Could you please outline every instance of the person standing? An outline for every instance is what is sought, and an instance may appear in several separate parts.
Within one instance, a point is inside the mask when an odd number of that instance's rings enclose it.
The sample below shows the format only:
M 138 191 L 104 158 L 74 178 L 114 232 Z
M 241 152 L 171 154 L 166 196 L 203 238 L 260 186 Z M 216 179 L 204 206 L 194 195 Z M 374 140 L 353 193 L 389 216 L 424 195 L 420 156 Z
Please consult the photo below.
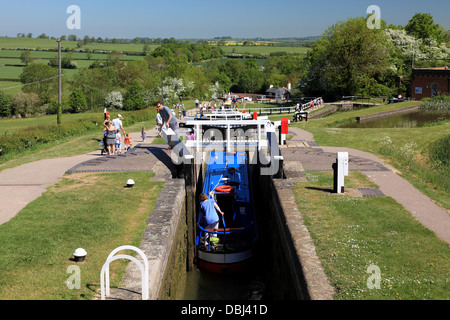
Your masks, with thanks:
M 158 113 L 156 115 L 156 122 L 158 134 L 158 136 L 162 137 L 160 136 L 162 136 L 161 131 L 162 131 L 163 121 L 161 116 L 158 111 Z
M 224 215 L 220 208 L 217 204 L 214 199 L 210 199 L 205 193 L 201 193 L 199 197 L 200 205 L 200 213 L 201 217 L 200 224 L 204 229 L 217 229 L 219 225 L 219 218 L 218 213 Z M 213 233 L 210 236 L 210 233 L 206 231 L 204 239 L 204 245 L 207 246 L 210 237 L 217 237 L 217 234 Z
M 163 127 L 165 124 L 166 128 L 170 127 L 175 133 L 179 138 L 178 127 L 178 121 L 175 115 L 169 108 L 162 105 L 162 103 L 158 102 L 156 108 L 157 106 L 158 111 L 161 116 L 163 120 Z M 169 144 L 170 147 L 173 148 L 173 143 Z
M 120 155 L 121 151 L 121 138 L 120 129 L 116 129 L 115 140 L 115 149 Z
M 115 153 L 115 147 L 116 131 L 115 127 L 110 120 L 108 122 L 103 131 L 105 132 L 106 140 L 106 144 L 108 152 L 108 155 L 114 155 Z
M 116 117 L 113 121 L 112 119 L 112 123 L 116 128 L 117 129 L 122 131 L 125 136 L 126 134 L 126 133 L 123 127 L 123 124 L 121 119 L 123 119 L 122 115 L 120 114 L 118 114 L 117 119 Z

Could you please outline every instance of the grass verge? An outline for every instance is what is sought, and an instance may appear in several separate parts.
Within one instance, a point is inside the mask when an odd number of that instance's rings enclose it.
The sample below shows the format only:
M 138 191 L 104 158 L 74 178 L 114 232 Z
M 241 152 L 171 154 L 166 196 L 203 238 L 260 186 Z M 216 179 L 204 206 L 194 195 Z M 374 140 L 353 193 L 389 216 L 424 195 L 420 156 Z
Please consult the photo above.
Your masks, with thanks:
M 352 196 L 348 194 L 332 194 L 328 191 L 333 184 L 332 172 L 306 172 L 307 182 L 298 182 L 293 191 L 300 211 L 316 246 L 316 252 L 321 260 L 331 284 L 336 289 L 335 300 L 446 300 L 450 299 L 449 283 L 450 247 L 412 217 L 410 213 L 395 201 L 387 197 L 378 197 L 364 198 Z M 346 188 L 369 187 L 375 186 L 360 172 L 351 172 L 346 181 Z
M 449 167 L 434 168 L 430 160 L 429 146 L 435 142 L 446 137 L 449 132 L 450 121 L 442 121 L 435 125 L 416 128 L 338 128 L 339 125 L 364 114 L 370 114 L 393 109 L 411 106 L 413 102 L 406 102 L 360 110 L 336 113 L 321 119 L 314 119 L 307 122 L 301 122 L 292 125 L 313 133 L 316 142 L 322 146 L 348 147 L 372 153 L 378 156 L 398 170 L 403 177 L 445 209 L 450 210 L 450 178 Z
M 132 245 L 139 247 L 142 233 L 147 225 L 146 221 L 156 202 L 162 183 L 149 181 L 153 173 L 143 172 L 126 172 L 122 173 L 78 174 L 67 175 L 59 182 L 51 187 L 40 197 L 28 205 L 15 217 L 7 223 L 0 225 L 0 300 L 92 300 L 99 288 L 101 268 L 110 252 L 119 246 Z M 123 277 L 127 261 L 119 261 L 111 264 L 111 287 L 117 286 Z M 81 283 L 80 289 L 69 289 L 70 276 L 69 267 L 74 265 L 80 267 Z M 80 246 L 88 252 L 85 262 L 74 263 L 72 253 Z M 131 178 L 136 183 L 134 188 L 125 188 L 125 181 Z

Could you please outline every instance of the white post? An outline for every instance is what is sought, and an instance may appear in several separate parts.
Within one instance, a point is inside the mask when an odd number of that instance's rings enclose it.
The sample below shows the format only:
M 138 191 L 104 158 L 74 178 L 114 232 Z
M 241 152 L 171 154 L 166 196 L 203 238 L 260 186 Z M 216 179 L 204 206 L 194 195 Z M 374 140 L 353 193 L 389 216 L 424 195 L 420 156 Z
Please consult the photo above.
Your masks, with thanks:
M 230 148 L 231 141 L 230 126 L 228 123 L 226 131 L 226 137 L 227 143 L 226 141 L 227 152 L 231 152 L 231 146 Z
M 199 147 L 200 149 L 199 142 L 201 138 L 202 140 L 202 137 L 200 133 L 200 125 L 198 124 L 195 125 L 196 129 L 195 135 L 196 143 L 196 150 L 197 154 L 199 151 Z
M 343 193 L 344 191 L 344 177 L 349 175 L 348 174 L 348 152 L 338 152 L 337 155 L 337 166 L 336 170 L 337 178 L 337 193 Z

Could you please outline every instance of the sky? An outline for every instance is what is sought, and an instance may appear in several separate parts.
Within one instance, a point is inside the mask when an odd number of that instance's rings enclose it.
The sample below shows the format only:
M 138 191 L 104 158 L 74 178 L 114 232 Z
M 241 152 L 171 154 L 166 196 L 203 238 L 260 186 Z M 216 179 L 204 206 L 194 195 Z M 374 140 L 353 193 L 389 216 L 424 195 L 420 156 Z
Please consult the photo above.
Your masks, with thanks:
M 34 38 L 43 33 L 49 36 L 58 37 L 62 35 L 74 34 L 81 38 L 87 35 L 96 37 L 121 38 L 147 37 L 151 38 L 202 39 L 226 36 L 237 38 L 274 38 L 320 36 L 329 26 L 352 17 L 367 16 L 367 8 L 372 5 L 376 5 L 380 8 L 381 18 L 389 24 L 406 25 L 416 12 L 430 13 L 438 24 L 450 30 L 450 0 L 341 0 L 276 0 L 168 0 L 164 1 L 144 0 L 68 0 L 0 0 L 0 36 L 17 36 L 17 33 L 32 33 Z M 80 7 L 80 29 L 68 29 L 67 20 L 71 21 L 72 11 L 67 14 L 67 8 L 72 5 Z

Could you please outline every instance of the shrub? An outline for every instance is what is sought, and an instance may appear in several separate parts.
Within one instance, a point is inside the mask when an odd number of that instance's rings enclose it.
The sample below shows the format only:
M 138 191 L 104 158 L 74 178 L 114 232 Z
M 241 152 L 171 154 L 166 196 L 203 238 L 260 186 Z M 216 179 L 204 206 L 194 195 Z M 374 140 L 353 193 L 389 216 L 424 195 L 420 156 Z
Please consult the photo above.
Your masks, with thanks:
M 72 112 L 76 113 L 86 111 L 88 107 L 85 96 L 81 90 L 81 89 L 78 88 L 73 91 L 72 92 L 69 97 L 69 106 Z
M 421 104 L 420 110 L 423 111 L 440 113 L 449 114 L 450 112 L 450 97 L 448 96 L 436 96 L 422 105 Z
M 450 167 L 450 134 L 443 138 L 436 141 L 431 144 L 429 148 L 429 154 L 430 160 L 433 166 L 438 168 L 443 167 Z

